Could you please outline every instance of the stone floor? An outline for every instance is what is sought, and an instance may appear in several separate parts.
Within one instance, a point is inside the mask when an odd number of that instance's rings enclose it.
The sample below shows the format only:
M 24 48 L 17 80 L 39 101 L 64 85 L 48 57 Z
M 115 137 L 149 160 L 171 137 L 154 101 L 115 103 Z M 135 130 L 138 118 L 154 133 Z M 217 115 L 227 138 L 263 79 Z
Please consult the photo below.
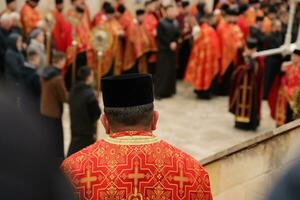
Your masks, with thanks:
M 260 134 L 262 134 L 275 128 L 275 124 L 269 116 L 269 109 L 266 102 L 263 103 L 262 120 L 261 125 L 256 132 L 245 131 L 241 131 L 234 128 L 234 118 L 228 111 L 228 97 L 217 97 L 211 100 L 197 100 L 191 87 L 183 82 L 179 82 L 177 88 L 178 88 L 178 92 L 176 96 L 172 98 L 155 102 L 156 111 L 157 109 L 160 114 L 158 129 L 155 133 L 161 138 L 193 155 L 196 159 L 201 160 L 252 138 Z M 70 134 L 68 112 L 68 108 L 66 105 L 65 110 L 64 122 L 65 134 L 65 147 L 68 147 L 70 140 Z M 99 138 L 105 137 L 105 134 L 101 125 L 100 125 L 98 134 Z

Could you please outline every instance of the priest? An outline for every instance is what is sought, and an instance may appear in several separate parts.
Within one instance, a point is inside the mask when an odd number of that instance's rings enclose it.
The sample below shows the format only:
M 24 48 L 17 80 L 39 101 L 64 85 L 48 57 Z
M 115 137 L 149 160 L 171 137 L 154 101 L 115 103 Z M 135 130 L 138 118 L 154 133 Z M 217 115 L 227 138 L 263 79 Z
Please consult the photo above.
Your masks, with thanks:
M 206 17 L 202 17 L 200 20 L 200 26 L 201 32 L 194 42 L 185 77 L 185 81 L 191 84 L 194 88 L 198 98 L 205 99 L 210 99 L 213 94 L 214 90 L 216 89 L 217 81 L 216 79 L 219 71 L 220 55 L 220 50 L 219 39 L 215 30 L 209 25 Z
M 25 36 L 28 37 L 32 30 L 39 26 L 41 23 L 42 18 L 41 18 L 40 14 L 37 10 L 36 7 L 38 6 L 39 2 L 39 0 L 26 0 L 25 4 L 22 7 L 20 11 L 21 18 L 21 22 L 23 26 Z
M 155 10 L 155 8 L 156 2 L 152 0 L 147 0 L 145 3 L 145 14 L 144 25 L 148 33 L 148 35 L 150 35 L 152 41 L 156 41 L 157 31 L 157 27 L 159 20 L 156 15 Z M 157 55 L 156 53 L 152 53 L 151 56 L 150 54 L 147 61 L 148 65 L 148 72 L 152 74 L 155 80 L 156 69 Z
M 52 31 L 52 35 L 54 44 L 56 50 L 66 53 L 69 46 L 72 42 L 72 26 L 71 24 L 64 15 L 63 10 L 64 12 L 64 1 L 62 0 L 55 0 L 56 6 L 52 13 L 54 18 L 54 26 Z
M 239 61 L 238 66 L 235 70 L 233 74 L 231 85 L 230 98 L 230 112 L 235 115 L 235 127 L 239 129 L 247 130 L 251 130 L 255 131 L 258 127 L 260 123 L 260 117 L 262 100 L 263 92 L 263 79 L 264 61 L 262 57 L 254 58 L 253 59 L 253 55 L 256 51 L 257 47 L 257 40 L 253 38 L 249 38 L 246 46 L 242 56 Z
M 64 161 L 61 168 L 70 179 L 73 185 L 79 200 L 120 199 L 151 199 L 160 200 L 165 199 L 180 200 L 184 199 L 189 200 L 212 200 L 209 177 L 205 170 L 196 159 L 160 139 L 153 133 L 157 126 L 158 116 L 158 112 L 154 111 L 152 79 L 150 75 L 144 75 L 132 74 L 113 77 L 107 77 L 102 80 L 102 85 L 104 108 L 105 113 L 101 117 L 102 123 L 108 135 L 107 139 L 103 139 L 71 156 Z
M 224 14 L 224 18 L 219 23 L 217 28 L 217 32 L 220 40 L 221 52 L 221 63 L 218 80 L 219 84 L 219 95 L 229 95 L 230 83 L 231 78 L 234 68 L 234 62 L 236 61 L 238 50 L 243 47 L 244 38 L 242 32 L 236 23 L 237 22 L 238 10 L 228 8 L 223 10 Z
M 115 14 L 115 10 L 112 5 L 109 3 L 104 7 L 105 17 L 105 21 L 97 27 L 107 32 L 108 34 L 108 43 L 109 45 L 103 53 L 102 59 L 101 62 L 101 70 L 102 76 L 116 75 L 120 75 L 122 73 L 123 59 L 123 46 L 122 39 L 124 38 L 125 34 L 124 30 L 119 22 L 116 18 Z
M 72 39 L 71 43 L 68 43 L 67 56 L 67 67 L 63 70 L 66 75 L 67 87 L 70 88 L 72 83 L 77 80 L 77 72 L 80 67 L 87 66 L 93 67 L 93 53 L 92 48 L 90 42 L 90 33 L 91 31 L 90 26 L 90 22 L 89 11 L 84 1 L 80 0 L 72 0 L 72 6 L 67 12 L 67 18 L 72 28 L 71 35 Z M 72 66 L 74 62 L 76 67 L 75 74 L 75 78 L 72 72 Z
M 148 73 L 147 59 L 150 53 L 157 51 L 155 41 L 151 40 L 152 37 L 149 35 L 143 23 L 145 15 L 145 11 L 139 8 L 136 12 L 136 19 L 131 22 L 127 29 L 126 33 L 125 44 L 125 48 L 123 64 L 123 73 Z
M 299 96 L 300 86 L 300 49 L 298 48 L 292 53 L 291 63 L 285 64 L 283 68 L 283 72 L 279 78 L 278 76 L 274 83 L 269 96 L 269 104 L 271 108 L 271 113 L 276 122 L 277 126 L 280 126 L 293 121 L 295 116 L 299 114 L 299 103 L 296 96 Z
M 176 23 L 175 19 L 177 15 L 177 11 L 176 7 L 172 5 L 168 5 L 166 8 L 166 18 L 162 19 L 159 23 L 157 29 L 158 52 L 157 63 L 156 75 L 155 82 L 155 98 L 159 99 L 171 97 L 176 94 L 176 51 L 180 34 L 179 28 L 177 23 Z

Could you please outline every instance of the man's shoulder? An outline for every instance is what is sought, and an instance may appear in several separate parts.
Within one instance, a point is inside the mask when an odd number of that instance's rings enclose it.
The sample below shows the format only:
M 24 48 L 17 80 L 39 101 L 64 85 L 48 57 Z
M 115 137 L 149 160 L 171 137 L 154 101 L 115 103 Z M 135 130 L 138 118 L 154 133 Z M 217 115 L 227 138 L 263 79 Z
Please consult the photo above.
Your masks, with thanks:
M 73 168 L 86 161 L 89 160 L 96 155 L 97 155 L 97 151 L 105 144 L 104 140 L 100 140 L 95 143 L 81 150 L 74 154 L 73 154 L 64 160 L 61 166 L 63 170 L 71 169 Z

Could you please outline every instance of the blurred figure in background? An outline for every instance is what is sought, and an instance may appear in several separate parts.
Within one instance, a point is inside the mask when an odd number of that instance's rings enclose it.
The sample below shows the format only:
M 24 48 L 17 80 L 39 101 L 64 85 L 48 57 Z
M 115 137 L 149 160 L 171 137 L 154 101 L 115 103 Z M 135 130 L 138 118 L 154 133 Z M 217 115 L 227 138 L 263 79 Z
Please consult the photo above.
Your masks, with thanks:
M 70 93 L 70 101 L 69 99 L 70 107 L 71 129 L 71 136 L 72 134 L 71 142 L 68 153 L 68 156 L 75 153 L 80 150 L 92 144 L 96 141 L 97 133 L 97 122 L 100 117 L 101 113 L 98 100 L 92 87 L 94 83 L 94 75 L 91 69 L 87 67 L 84 67 L 79 70 L 78 76 L 80 81 L 73 88 Z
M 29 37 L 30 41 L 29 43 L 28 50 L 33 50 L 39 53 L 40 61 L 39 72 L 43 72 L 42 71 L 46 66 L 47 65 L 45 47 L 45 34 L 43 30 L 39 28 L 35 28 L 30 34 Z
M 46 132 L 47 136 L 51 138 L 53 143 L 54 149 L 56 153 L 56 156 L 60 158 L 64 158 L 64 152 L 63 129 L 62 121 L 63 107 L 63 103 L 68 102 L 68 94 L 61 72 L 66 63 L 66 58 L 64 53 L 58 52 L 54 52 L 52 60 L 52 65 L 44 69 L 41 76 L 41 113 L 43 117 L 44 124 L 47 128 Z
M 39 123 L 29 116 L 19 112 L 10 98 L 14 91 L 10 90 L 0 85 L 0 126 L 2 130 L 0 136 L 0 155 L 1 159 L 0 172 L 0 199 L 14 200 L 18 199 L 27 200 L 75 200 L 72 189 L 69 183 L 58 169 L 57 163 L 52 153 L 52 148 L 54 147 L 49 146 L 49 138 L 40 133 L 41 128 L 37 128 L 38 124 Z
M 13 12 L 16 12 L 17 8 L 17 0 L 6 0 L 6 6 L 5 10 L 3 10 L 0 14 L 1 17 L 3 14 L 9 14 Z
M 20 84 L 23 77 L 23 73 L 22 69 L 23 69 L 25 64 L 25 60 L 23 55 L 21 51 L 22 51 L 22 36 L 18 34 L 14 33 L 13 33 L 8 36 L 7 46 L 8 48 L 5 54 L 5 82 L 6 86 L 10 87 L 12 91 L 14 91 L 15 96 L 14 96 L 12 100 L 15 104 L 16 106 L 20 108 L 21 104 L 20 100 L 20 91 L 21 93 Z
M 300 197 L 300 160 L 298 159 L 297 161 L 287 172 L 278 182 L 267 199 L 268 200 L 298 200 Z
M 22 25 L 23 25 L 25 37 L 27 38 L 32 31 L 40 25 L 41 25 L 42 21 L 41 21 L 42 19 L 39 12 L 36 9 L 39 3 L 39 0 L 26 0 L 25 4 L 22 7 L 20 11 Z

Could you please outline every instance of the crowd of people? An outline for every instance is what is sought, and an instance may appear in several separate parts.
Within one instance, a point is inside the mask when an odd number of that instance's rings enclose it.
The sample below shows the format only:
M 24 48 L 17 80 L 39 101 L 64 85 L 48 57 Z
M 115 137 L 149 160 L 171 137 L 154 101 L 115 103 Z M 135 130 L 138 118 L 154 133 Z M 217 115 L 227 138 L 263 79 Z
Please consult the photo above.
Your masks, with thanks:
M 157 125 L 158 113 L 154 110 L 153 101 L 171 97 L 176 94 L 176 80 L 180 79 L 192 85 L 197 98 L 207 100 L 217 95 L 229 97 L 229 109 L 235 116 L 235 127 L 241 129 L 256 130 L 260 122 L 262 100 L 268 98 L 272 116 L 279 126 L 291 121 L 300 116 L 300 47 L 296 48 L 291 57 L 278 54 L 266 57 L 255 57 L 256 52 L 283 46 L 289 20 L 288 15 L 289 5 L 287 1 L 241 0 L 215 1 L 214 8 L 211 12 L 205 2 L 200 0 L 193 4 L 186 0 L 178 0 L 173 4 L 164 4 L 159 0 L 146 0 L 143 7 L 131 13 L 125 1 L 103 2 L 98 13 L 91 19 L 90 10 L 84 0 L 71 0 L 71 7 L 65 10 L 63 0 L 56 0 L 54 9 L 44 19 L 37 8 L 40 0 L 27 0 L 18 12 L 16 0 L 6 0 L 7 7 L 0 15 L 0 76 L 1 84 L 10 98 L 10 102 L 20 114 L 34 120 L 37 131 L 47 138 L 47 145 L 60 163 L 65 158 L 64 148 L 62 114 L 64 102 L 69 104 L 72 136 L 67 158 L 60 168 L 70 179 L 76 193 L 80 199 L 148 199 L 195 199 L 212 200 L 208 175 L 202 166 L 189 155 L 162 141 L 152 134 Z M 97 122 L 100 118 L 109 138 L 96 142 Z M 297 9 L 292 32 L 292 42 L 297 40 L 300 13 Z M 100 85 L 101 81 L 104 107 L 102 112 L 99 106 L 99 95 L 96 95 L 94 85 Z

